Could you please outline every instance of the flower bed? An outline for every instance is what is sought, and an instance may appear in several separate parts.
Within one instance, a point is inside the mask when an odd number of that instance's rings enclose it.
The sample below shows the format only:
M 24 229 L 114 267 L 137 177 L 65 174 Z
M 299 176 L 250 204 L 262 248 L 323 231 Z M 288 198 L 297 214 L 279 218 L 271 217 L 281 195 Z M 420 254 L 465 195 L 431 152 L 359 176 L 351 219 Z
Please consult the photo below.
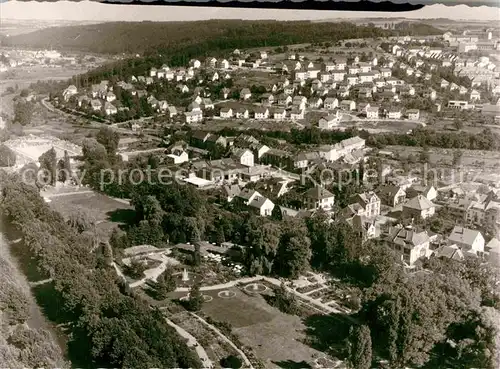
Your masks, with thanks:
M 296 291 L 303 294 L 307 293 L 320 288 L 323 286 L 317 282 L 316 284 L 314 284 L 306 286 L 296 288 Z

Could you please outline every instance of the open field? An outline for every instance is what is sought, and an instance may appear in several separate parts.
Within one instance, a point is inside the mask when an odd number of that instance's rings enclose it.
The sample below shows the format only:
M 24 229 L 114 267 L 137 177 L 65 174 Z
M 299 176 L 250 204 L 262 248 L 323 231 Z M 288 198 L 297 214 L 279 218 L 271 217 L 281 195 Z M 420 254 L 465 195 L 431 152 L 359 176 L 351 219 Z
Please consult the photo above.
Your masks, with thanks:
M 78 210 L 82 211 L 88 214 L 90 218 L 97 223 L 97 227 L 98 235 L 104 237 L 109 236 L 112 231 L 120 221 L 120 214 L 131 209 L 131 206 L 122 202 L 101 194 L 93 193 L 84 193 L 53 197 L 51 199 L 50 206 L 54 209 L 62 214 L 66 218 L 71 214 Z
M 473 150 L 460 150 L 463 154 L 461 162 L 463 166 L 488 167 L 496 167 L 500 160 L 500 152 Z M 429 160 L 431 164 L 451 163 L 454 150 L 451 149 L 429 148 Z M 417 155 L 423 150 L 421 147 L 397 146 L 388 146 L 385 148 L 395 154 L 398 153 L 402 157 L 408 157 L 410 154 Z

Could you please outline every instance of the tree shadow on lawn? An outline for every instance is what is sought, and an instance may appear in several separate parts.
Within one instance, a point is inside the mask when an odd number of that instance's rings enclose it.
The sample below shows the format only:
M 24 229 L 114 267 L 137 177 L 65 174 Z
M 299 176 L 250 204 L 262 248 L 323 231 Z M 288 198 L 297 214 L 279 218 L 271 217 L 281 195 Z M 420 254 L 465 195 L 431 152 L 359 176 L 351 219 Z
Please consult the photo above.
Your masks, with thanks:
M 122 224 L 124 225 L 119 228 L 127 227 L 131 225 L 136 223 L 136 214 L 135 210 L 131 209 L 118 209 L 106 213 L 107 216 L 109 221 Z
M 345 350 L 346 342 L 346 338 L 348 337 L 349 329 L 352 324 L 344 315 L 333 313 L 329 315 L 313 315 L 306 318 L 303 321 L 307 328 L 305 331 L 306 336 L 305 343 L 313 348 L 324 352 L 328 351 L 334 356 L 340 359 L 344 358 L 346 354 Z
M 287 361 L 273 361 L 273 363 L 281 368 L 286 369 L 310 369 L 312 368 L 310 364 L 305 361 L 299 362 L 294 361 L 290 360 L 285 360 Z

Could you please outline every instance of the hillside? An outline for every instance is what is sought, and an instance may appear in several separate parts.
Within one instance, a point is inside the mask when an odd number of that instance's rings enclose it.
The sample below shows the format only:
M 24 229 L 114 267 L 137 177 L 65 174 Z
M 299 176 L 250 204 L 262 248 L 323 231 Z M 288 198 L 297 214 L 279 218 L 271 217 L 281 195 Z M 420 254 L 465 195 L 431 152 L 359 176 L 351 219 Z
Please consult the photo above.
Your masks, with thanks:
M 333 41 L 349 38 L 380 37 L 402 33 L 421 34 L 441 33 L 441 31 L 431 26 L 417 28 L 413 23 L 412 27 L 391 33 L 374 27 L 366 26 L 356 26 L 350 23 L 316 23 L 305 21 L 284 22 L 272 21 L 211 20 L 192 22 L 113 22 L 100 24 L 49 28 L 26 34 L 18 35 L 3 39 L 2 44 L 6 46 L 16 46 L 40 48 L 50 48 L 88 52 L 117 54 L 126 53 L 149 53 L 175 45 L 182 46 L 207 40 L 217 40 L 226 44 L 220 46 L 232 47 L 271 46 L 299 43 Z

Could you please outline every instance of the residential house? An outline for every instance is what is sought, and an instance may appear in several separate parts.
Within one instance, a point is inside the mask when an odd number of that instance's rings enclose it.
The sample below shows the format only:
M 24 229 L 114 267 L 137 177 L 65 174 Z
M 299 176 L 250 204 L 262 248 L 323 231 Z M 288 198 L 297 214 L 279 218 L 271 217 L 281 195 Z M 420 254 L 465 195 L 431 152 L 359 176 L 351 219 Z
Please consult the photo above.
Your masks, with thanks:
M 187 85 L 183 84 L 179 84 L 176 87 L 181 93 L 185 93 L 189 92 L 189 87 Z
M 234 161 L 240 164 L 245 166 L 252 167 L 254 166 L 254 155 L 252 151 L 248 149 L 240 148 L 238 148 L 233 151 L 232 157 Z
M 392 76 L 392 70 L 389 68 L 381 68 L 380 71 L 381 77 L 384 78 L 388 78 Z
M 221 91 L 221 96 L 223 99 L 227 99 L 229 95 L 231 92 L 231 90 L 225 87 Z
M 268 119 L 269 117 L 269 109 L 265 107 L 259 106 L 260 107 L 255 107 L 254 112 L 254 118 L 258 120 Z
M 488 260 L 490 264 L 497 268 L 500 267 L 500 242 L 497 238 L 493 238 L 485 245 L 485 250 L 488 254 Z
M 236 197 L 240 198 L 244 204 L 255 210 L 260 216 L 269 216 L 271 215 L 275 205 L 270 200 L 263 196 L 258 192 L 253 190 L 247 189 L 243 189 Z
M 481 97 L 480 93 L 476 90 L 472 90 L 470 94 L 470 100 L 473 101 L 480 100 L 481 98 Z
M 387 116 L 388 116 L 389 119 L 401 119 L 402 113 L 401 114 L 401 109 L 396 107 L 394 107 L 390 109 Z
M 202 100 L 200 106 L 203 110 L 209 110 L 214 109 L 214 104 L 210 98 L 202 98 Z
M 340 116 L 338 111 L 337 109 L 336 114 L 331 114 L 327 116 L 325 116 L 319 119 L 318 123 L 318 127 L 321 129 L 331 129 L 337 126 L 340 120 Z
M 364 73 L 359 73 L 358 75 L 360 83 L 371 82 L 375 79 L 375 74 L 372 72 L 362 72 Z
M 304 193 L 304 204 L 306 209 L 309 210 L 323 209 L 325 211 L 332 211 L 334 204 L 334 195 L 323 187 L 319 186 L 315 186 Z
M 305 110 L 305 105 L 307 101 L 307 99 L 306 97 L 297 95 L 293 97 L 292 104 L 293 106 L 301 110 Z
M 404 217 L 409 218 L 418 218 L 425 219 L 430 217 L 435 214 L 435 205 L 423 195 L 418 195 L 403 204 L 403 208 L 402 212 Z
M 351 212 L 352 216 L 356 215 L 363 216 L 368 218 L 375 217 L 380 215 L 381 203 L 380 199 L 375 192 L 371 191 L 364 193 L 358 194 L 352 197 L 348 206 L 348 213 Z
M 331 97 L 327 97 L 324 101 L 324 108 L 330 110 L 336 109 L 338 107 L 339 103 L 337 98 Z
M 118 111 L 116 107 L 112 104 L 110 102 L 106 101 L 104 107 L 104 108 L 106 115 L 113 115 L 117 113 Z
M 284 120 L 286 117 L 286 109 L 284 108 L 277 108 L 273 110 L 273 119 L 276 120 Z
M 406 191 L 408 198 L 412 198 L 418 195 L 422 195 L 426 197 L 429 201 L 434 201 L 437 197 L 438 193 L 434 186 L 431 185 L 427 186 L 418 185 L 414 185 L 409 188 Z
M 171 118 L 177 115 L 178 114 L 177 110 L 175 106 L 169 105 L 168 108 L 168 114 L 170 118 Z
M 312 108 L 320 108 L 323 103 L 323 101 L 321 98 L 317 97 L 311 97 L 308 101 L 308 105 Z
M 395 227 L 389 230 L 387 239 L 393 250 L 397 252 L 401 261 L 409 266 L 413 266 L 416 261 L 421 258 L 427 258 L 431 256 L 432 252 L 430 248 L 430 241 L 431 239 L 427 231 L 408 228 L 403 228 Z
M 450 84 L 447 80 L 443 79 L 442 79 L 440 83 L 440 87 L 443 88 L 448 88 Z
M 352 111 L 356 109 L 356 104 L 354 101 L 350 100 L 342 100 L 339 105 L 340 109 L 343 110 L 348 111 Z
M 367 218 L 363 216 L 357 215 L 346 221 L 351 225 L 355 232 L 359 234 L 363 242 L 367 240 L 372 239 L 377 237 L 377 228 L 375 220 L 372 218 Z
M 223 60 L 219 60 L 217 64 L 218 64 L 218 68 L 223 69 L 229 69 L 229 62 L 225 59 L 221 59 Z
M 408 118 L 408 119 L 413 120 L 419 120 L 420 117 L 420 113 L 418 109 L 410 109 L 406 111 Z
M 379 117 L 379 108 L 374 106 L 371 106 L 366 109 L 366 115 L 367 119 L 378 119 Z
M 388 184 L 381 187 L 376 191 L 378 195 L 381 200 L 381 203 L 392 208 L 398 205 L 403 203 L 406 199 L 406 192 L 402 187 Z
M 101 101 L 96 99 L 92 99 L 90 102 L 90 105 L 93 111 L 100 111 L 102 109 L 102 105 Z
M 229 202 L 233 201 L 233 199 L 239 195 L 241 191 L 241 187 L 237 184 L 233 184 L 229 185 L 224 185 L 222 188 L 222 194 L 225 201 Z
M 437 258 L 444 259 L 452 260 L 460 262 L 464 260 L 465 258 L 464 254 L 460 248 L 456 245 L 452 244 L 454 245 L 442 245 L 433 251 L 433 256 Z
M 240 92 L 240 99 L 244 100 L 248 100 L 251 96 L 251 93 L 249 88 L 243 88 Z
M 282 105 L 287 106 L 291 104 L 293 100 L 291 96 L 290 95 L 282 94 L 278 96 L 278 100 L 277 101 L 278 105 Z
M 167 163 L 176 164 L 181 164 L 189 161 L 189 157 L 187 152 L 182 149 L 177 148 L 173 150 L 172 149 L 171 153 L 167 154 L 165 159 Z
M 70 97 L 76 95 L 78 92 L 77 87 L 73 85 L 69 85 L 63 92 L 63 97 L 65 101 L 68 101 Z
M 185 113 L 186 123 L 190 124 L 191 123 L 198 123 L 202 121 L 203 119 L 203 114 L 201 110 L 193 110 L 191 111 L 186 111 Z
M 225 107 L 220 110 L 220 117 L 224 119 L 228 119 L 233 117 L 233 112 L 232 108 L 228 107 Z
M 296 107 L 293 107 L 290 113 L 290 119 L 294 121 L 304 119 L 304 109 L 300 109 Z
M 333 81 L 337 82 L 341 82 L 344 81 L 345 75 L 346 77 L 346 72 L 343 70 L 336 70 L 337 71 L 333 71 L 331 74 Z
M 448 238 L 448 244 L 455 244 L 460 247 L 461 251 L 467 251 L 475 254 L 484 252 L 485 240 L 483 236 L 479 231 L 466 228 L 459 226 L 455 226 L 452 231 Z

